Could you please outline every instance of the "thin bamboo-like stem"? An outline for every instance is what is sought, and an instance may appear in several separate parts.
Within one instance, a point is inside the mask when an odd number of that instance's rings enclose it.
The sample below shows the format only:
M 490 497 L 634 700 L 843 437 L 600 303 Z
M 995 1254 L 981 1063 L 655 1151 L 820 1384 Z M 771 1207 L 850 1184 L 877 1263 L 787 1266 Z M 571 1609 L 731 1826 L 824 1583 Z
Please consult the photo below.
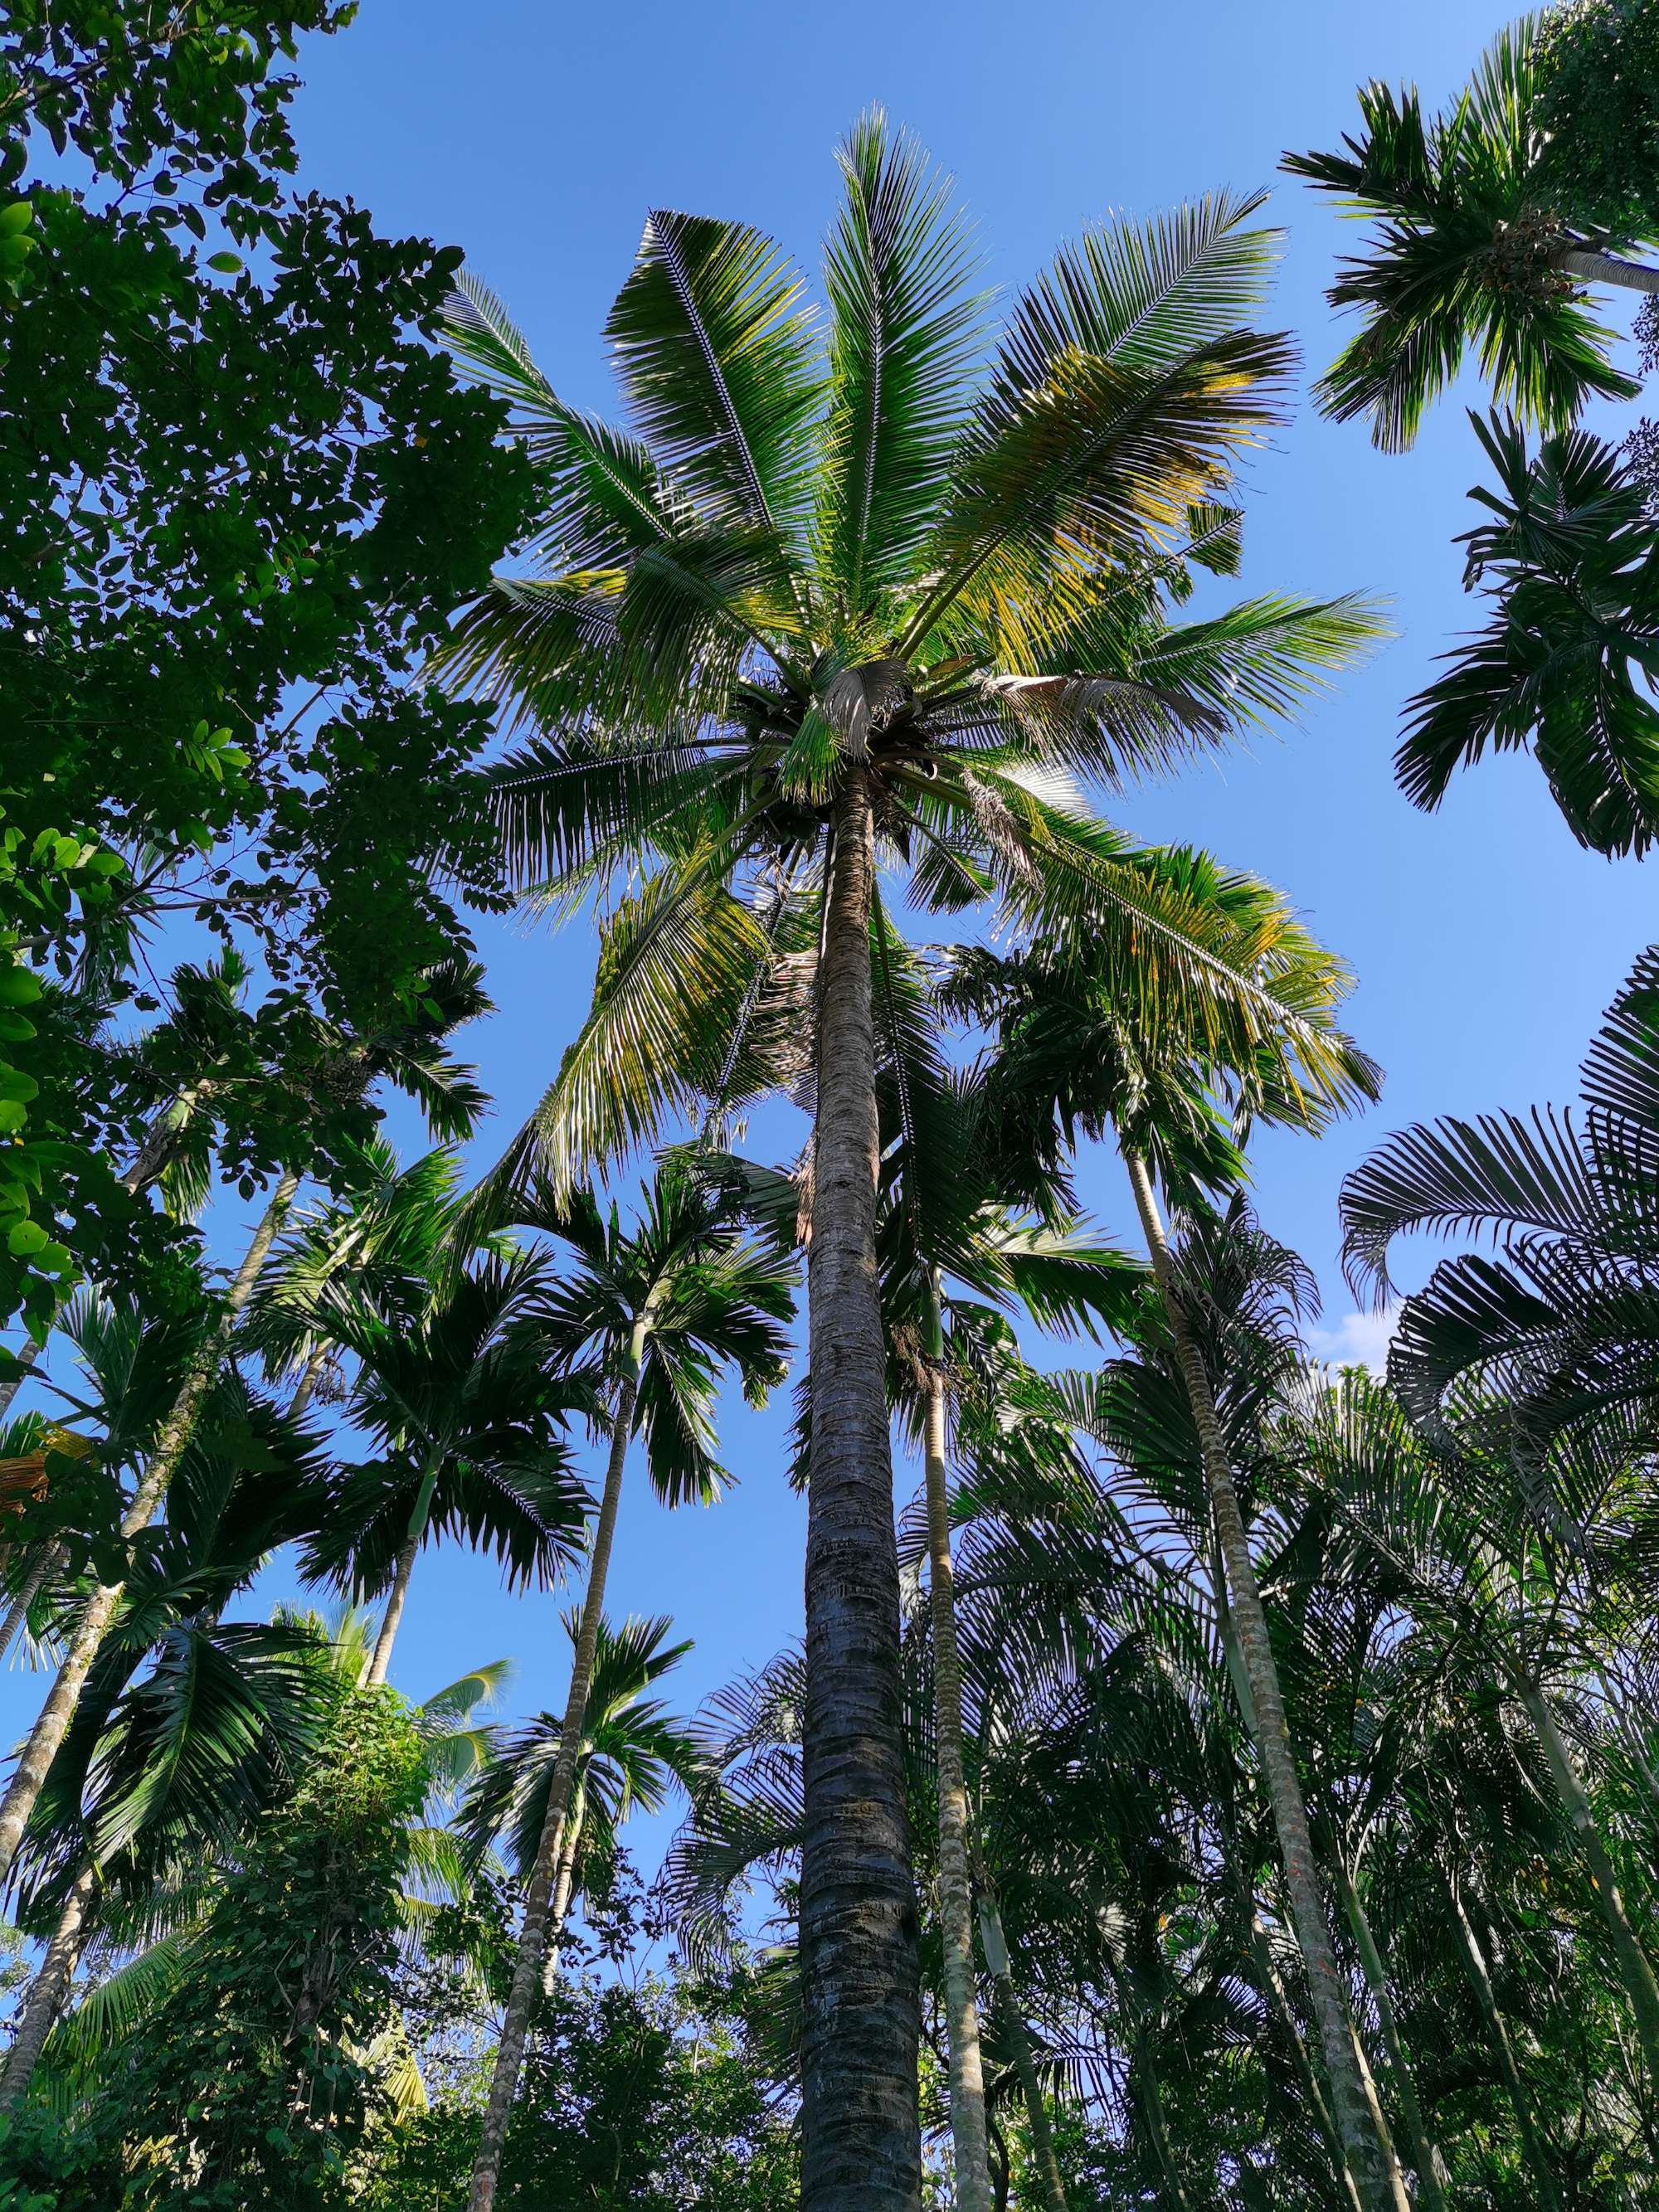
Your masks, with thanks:
M 649 1323 L 642 1315 L 633 1326 L 614 1410 L 606 1478 L 595 1529 L 567 1705 L 538 1846 L 526 1891 L 524 1914 L 469 2197 L 469 2212 L 491 2212 L 498 2185 L 501 2157 L 521 2069 L 531 2013 L 540 1984 L 553 1897 L 582 1738 L 622 1486 Z
M 1224 1437 L 1200 1353 L 1188 1325 L 1173 1260 L 1145 1159 L 1127 1140 L 1121 1146 L 1199 1440 L 1217 1538 L 1225 1570 L 1226 1594 L 1248 1677 L 1255 1719 L 1253 1732 L 1278 1837 L 1293 1923 L 1304 1966 L 1341 2144 L 1366 2212 L 1410 2212 L 1410 2200 L 1394 2149 L 1357 2059 L 1353 2026 L 1321 1893 L 1313 1844 L 1265 1613 Z
M 939 1282 L 929 1283 L 925 1459 L 929 1548 L 929 1587 L 935 1699 L 939 1907 L 951 2082 L 950 2108 L 957 2201 L 963 2212 L 992 2212 L 993 2189 L 987 2136 L 973 1931 L 973 1897 L 969 1855 L 969 1815 L 963 1757 L 963 1684 L 956 1626 L 948 1497 L 943 1334 Z

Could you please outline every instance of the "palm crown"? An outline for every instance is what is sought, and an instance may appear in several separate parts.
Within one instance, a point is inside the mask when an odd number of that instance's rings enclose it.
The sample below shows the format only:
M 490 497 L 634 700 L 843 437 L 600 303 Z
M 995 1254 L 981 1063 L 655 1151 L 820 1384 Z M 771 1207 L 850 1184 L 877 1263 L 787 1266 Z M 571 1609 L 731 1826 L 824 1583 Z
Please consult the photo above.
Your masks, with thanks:
M 538 731 L 498 769 L 495 798 L 520 877 L 562 901 L 623 872 L 635 886 L 606 922 L 594 1008 L 517 1155 L 568 1182 L 583 1161 L 655 1133 L 665 1113 L 742 1078 L 730 1042 L 772 956 L 781 886 L 817 896 L 834 799 L 853 774 L 867 777 L 879 845 L 910 868 L 909 895 L 922 908 L 951 910 L 993 896 L 1018 915 L 1089 911 L 1140 990 L 1179 995 L 1231 940 L 1229 922 L 1087 815 L 1068 772 L 1114 787 L 1285 708 L 1373 627 L 1355 603 L 1254 599 L 1207 621 L 1172 622 L 1198 568 L 1237 568 L 1240 517 L 1226 501 L 1237 456 L 1277 420 L 1292 357 L 1285 341 L 1240 327 L 1264 296 L 1275 234 L 1248 225 L 1260 199 L 1218 196 L 1139 228 L 1120 222 L 1087 234 L 1022 296 L 983 376 L 976 378 L 981 319 L 962 221 L 916 149 L 867 116 L 841 150 L 846 198 L 825 252 L 830 335 L 819 346 L 798 276 L 763 234 L 736 223 L 653 213 L 607 330 L 641 438 L 611 429 L 557 398 L 494 298 L 470 283 L 452 307 L 451 343 L 504 397 L 550 487 L 532 574 L 502 577 L 463 616 L 447 657 L 451 678 L 507 702 Z

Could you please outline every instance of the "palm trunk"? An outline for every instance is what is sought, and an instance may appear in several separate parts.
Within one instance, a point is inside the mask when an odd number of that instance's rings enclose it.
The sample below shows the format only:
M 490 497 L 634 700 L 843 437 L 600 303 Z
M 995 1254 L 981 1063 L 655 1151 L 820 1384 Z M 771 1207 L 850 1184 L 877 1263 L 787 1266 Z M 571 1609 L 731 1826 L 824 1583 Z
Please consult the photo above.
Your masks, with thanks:
M 925 1457 L 930 1559 L 929 1583 L 935 1700 L 939 1904 L 951 2081 L 950 2109 L 957 2203 L 963 2212 L 991 2212 L 993 2192 L 986 2125 L 973 1935 L 973 1902 L 968 1851 L 969 1817 L 963 1771 L 962 1678 L 955 1619 L 945 1455 L 945 1417 L 942 1334 L 938 1283 L 930 1283 Z
M 13 1356 L 15 1364 L 9 1370 L 5 1379 L 0 1382 L 0 1419 L 3 1419 L 9 1412 L 10 1404 L 33 1370 L 45 1347 L 45 1339 L 30 1338 Z
M 288 1419 L 299 1421 L 307 1410 L 328 1356 L 328 1344 L 320 1339 L 307 1358 L 287 1407 Z
M 561 1845 L 549 1920 L 542 1976 L 542 1991 L 545 1996 L 554 1986 L 559 1969 L 562 1936 L 570 1906 L 585 1813 L 584 1795 L 580 1786 L 576 1787 Z
M 602 1615 L 605 1585 L 648 1326 L 643 1316 L 635 1325 L 613 1417 L 607 1473 L 597 1522 L 565 1715 L 542 1831 L 526 1889 L 523 1919 L 469 2197 L 469 2212 L 492 2212 L 508 2123 L 518 2085 L 531 2014 L 541 1981 L 550 1912 L 585 1724 L 586 1705 Z
M 1659 270 L 1613 254 L 1587 247 L 1571 247 L 1562 250 L 1556 257 L 1557 266 L 1589 283 L 1601 283 L 1650 295 L 1659 294 Z
M 51 1539 L 40 1546 L 26 1580 L 0 1624 L 0 1657 L 5 1654 L 26 1623 L 28 1612 L 48 1580 L 66 1563 L 67 1555 L 61 1543 Z
M 1155 2039 L 1145 2027 L 1131 1997 L 1125 2003 L 1131 2014 L 1133 2045 L 1132 2087 L 1164 2181 L 1170 2212 L 1192 2212 L 1191 2200 L 1182 2180 L 1168 2136 L 1161 2083 L 1157 2067 Z
M 1345 1910 L 1374 2003 L 1389 2058 L 1390 2076 L 1403 2115 L 1419 2184 L 1417 2203 L 1420 2212 L 1447 2212 L 1441 2155 L 1428 2129 L 1417 2090 L 1414 2071 L 1401 2033 L 1387 1972 L 1362 1901 L 1346 1863 L 1340 1860 L 1337 1870 Z
M 1202 1358 L 1187 1325 L 1172 1260 L 1145 1160 L 1126 1142 L 1121 1148 L 1201 1448 L 1206 1478 L 1226 1576 L 1226 1592 L 1246 1669 L 1255 1713 L 1255 1735 L 1283 1860 L 1291 1912 L 1304 1962 L 1341 2142 L 1367 2212 L 1410 2212 L 1410 2197 L 1356 2060 L 1353 2027 L 1322 1897 L 1312 1843 L 1265 1615 L 1226 1447 Z
M 366 1680 L 367 1686 L 378 1687 L 386 1682 L 392 1650 L 406 1601 L 415 1562 L 425 1532 L 441 1461 L 441 1455 L 434 1449 L 428 1456 L 407 1529 L 405 1540 L 398 1554 L 393 1579 Z
M 817 1006 L 817 1103 L 809 1254 L 810 1480 L 805 1571 L 806 1681 L 803 1720 L 804 1818 L 799 1911 L 802 1983 L 802 2212 L 917 2212 L 921 2188 L 917 2072 L 920 2025 L 916 1906 L 911 1871 L 902 1752 L 899 1586 L 875 1237 L 878 1136 L 869 936 L 874 878 L 873 824 L 867 778 L 853 767 L 835 811 Z
M 1012 2048 L 1030 2131 L 1032 2148 L 1042 2180 L 1048 2212 L 1069 2212 L 1048 2113 L 1037 2073 L 1030 2035 L 1012 1977 L 1011 1960 L 994 1890 L 982 1861 L 978 1868 L 981 1943 L 996 1990 L 1001 2026 Z
M 1541 2212 L 1562 2212 L 1561 2200 L 1555 2186 L 1549 2154 L 1538 2132 L 1531 2101 L 1496 1998 L 1482 1948 L 1454 1881 L 1448 1880 L 1447 1887 L 1465 1970 L 1486 2024 L 1510 2101 Z
M 11 2045 L 0 2074 L 0 2104 L 21 2100 L 28 2088 L 49 2033 L 60 2013 L 88 1933 L 99 1886 L 95 1871 L 90 1862 L 82 1869 L 64 1904 L 58 1923 L 31 1987 Z
M 144 1473 L 121 1523 L 120 1535 L 128 1541 L 149 1526 L 163 1502 L 168 1486 L 191 1441 L 204 1401 L 217 1377 L 237 1320 L 245 1306 L 297 1188 L 297 1176 L 283 1176 L 258 1224 L 216 1321 L 192 1357 L 173 1406 L 161 1427 Z M 21 1753 L 0 1808 L 0 1885 L 9 1878 L 21 1837 L 54 1757 L 72 1720 L 82 1687 L 124 1591 L 123 1581 L 97 1586 L 84 1607 L 49 1695 Z
M 1648 2073 L 1650 2095 L 1659 2099 L 1659 1990 L 1651 1965 L 1628 1917 L 1613 1864 L 1572 1753 L 1561 1734 L 1547 1698 L 1535 1682 L 1522 1680 L 1521 1694 L 1552 1773 L 1557 1793 L 1577 1836 L 1631 2002 Z
M 1363 2212 L 1359 2191 L 1341 2136 L 1305 2045 L 1302 2030 L 1273 1954 L 1271 1941 L 1259 1912 L 1252 1906 L 1250 1917 L 1251 1952 L 1264 1998 L 1280 2022 L 1305 2099 L 1318 2130 L 1324 2139 L 1352 2212 Z

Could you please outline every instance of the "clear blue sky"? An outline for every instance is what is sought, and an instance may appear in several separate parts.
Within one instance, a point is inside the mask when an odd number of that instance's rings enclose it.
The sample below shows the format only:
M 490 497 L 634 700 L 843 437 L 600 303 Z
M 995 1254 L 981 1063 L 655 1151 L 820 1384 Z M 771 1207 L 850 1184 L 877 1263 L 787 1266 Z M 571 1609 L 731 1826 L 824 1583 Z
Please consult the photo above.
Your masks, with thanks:
M 1113 207 L 1141 213 L 1211 187 L 1272 183 L 1280 149 L 1331 144 L 1354 121 L 1353 87 L 1370 76 L 1415 78 L 1436 101 L 1455 87 L 1509 10 L 1480 0 L 1397 0 L 1389 8 L 1329 7 L 1327 0 L 1192 0 L 1177 9 L 1062 0 L 1016 9 L 975 0 L 846 0 L 833 9 L 716 0 L 573 9 L 518 0 L 368 0 L 354 28 L 302 51 L 301 181 L 359 198 L 382 227 L 453 240 L 514 313 L 555 384 L 584 407 L 615 407 L 599 331 L 652 204 L 743 218 L 768 228 L 811 267 L 834 202 L 833 141 L 865 105 L 879 100 L 950 167 L 977 221 L 991 280 L 1015 289 L 1065 235 Z M 1652 930 L 1650 875 L 1578 851 L 1528 760 L 1492 763 L 1462 780 L 1437 817 L 1411 810 L 1389 775 L 1400 705 L 1470 614 L 1451 538 L 1473 519 L 1463 497 L 1483 463 L 1458 404 L 1442 404 L 1412 456 L 1376 457 L 1360 428 L 1326 425 L 1306 407 L 1255 468 L 1243 588 L 1320 593 L 1358 587 L 1389 598 L 1398 640 L 1282 735 L 1117 809 L 1147 839 L 1193 841 L 1281 884 L 1359 976 L 1350 1024 L 1389 1074 L 1382 1108 L 1319 1143 L 1273 1139 L 1260 1148 L 1255 1198 L 1269 1227 L 1306 1254 L 1326 1282 L 1330 1346 L 1355 1342 L 1334 1261 L 1336 1189 L 1345 1171 L 1385 1132 L 1419 1115 L 1565 1096 L 1597 1012 Z M 687 1704 L 799 1632 L 802 1510 L 782 1485 L 779 1418 L 733 1412 L 724 1443 L 741 1486 L 714 1512 L 664 1515 L 633 1487 L 613 1570 L 613 1610 L 669 1611 L 697 1645 L 679 1680 Z M 506 1600 L 483 1564 L 441 1552 L 419 1565 L 392 1677 L 417 1698 L 474 1663 L 511 1653 L 520 1664 L 506 1709 L 562 1703 L 567 1657 L 555 1599 Z M 586 942 L 491 929 L 483 941 L 499 1014 L 468 1041 L 499 1106 L 477 1148 L 481 1164 L 528 1109 L 579 1018 L 592 955 Z M 1323 292 L 1345 228 L 1301 188 L 1279 179 L 1273 210 L 1290 239 L 1275 320 L 1297 331 L 1311 374 L 1334 350 Z M 1125 1197 L 1103 1164 L 1085 1183 L 1103 1222 L 1128 1237 Z M 0 1679 L 0 1729 L 24 1723 L 41 1685 L 14 1672 Z M 636 1836 L 649 1865 L 662 1830 Z

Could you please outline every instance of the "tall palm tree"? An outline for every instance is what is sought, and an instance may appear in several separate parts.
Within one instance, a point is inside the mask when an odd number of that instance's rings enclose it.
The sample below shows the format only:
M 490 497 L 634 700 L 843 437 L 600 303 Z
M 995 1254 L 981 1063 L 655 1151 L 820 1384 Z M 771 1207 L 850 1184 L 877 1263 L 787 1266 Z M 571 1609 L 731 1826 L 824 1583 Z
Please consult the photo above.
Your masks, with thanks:
M 538 726 L 495 781 L 514 868 L 556 902 L 623 878 L 629 890 L 606 921 L 594 1008 L 501 1175 L 539 1161 L 562 1188 L 700 1096 L 763 1078 L 732 1062 L 733 1034 L 771 964 L 778 882 L 804 890 L 817 918 L 802 1021 L 816 1099 L 809 1276 L 815 1441 L 807 1545 L 809 1830 L 802 1927 L 807 1982 L 804 2192 L 808 2212 L 908 2212 L 919 2189 L 913 1899 L 896 1729 L 897 1579 L 874 1246 L 878 1140 L 870 945 L 878 860 L 902 861 L 924 908 L 994 901 L 1027 915 L 1083 910 L 1145 1004 L 1172 1005 L 1205 981 L 1220 926 L 1088 814 L 1067 773 L 1112 787 L 1221 742 L 1351 656 L 1373 627 L 1356 605 L 1260 599 L 1200 623 L 1169 620 L 1196 566 L 1231 571 L 1238 558 L 1232 465 L 1280 410 L 1288 349 L 1243 326 L 1261 301 L 1273 240 L 1249 222 L 1260 201 L 1220 196 L 1148 224 L 1091 229 L 1025 292 L 986 362 L 963 222 L 918 149 L 870 114 L 841 149 L 846 196 L 825 255 L 830 327 L 819 345 L 795 274 L 772 241 L 744 224 L 654 211 L 607 329 L 640 437 L 578 413 L 552 391 L 495 301 L 470 284 L 451 318 L 454 348 L 508 403 L 551 488 L 533 574 L 503 577 L 456 627 L 450 672 Z M 1236 1019 L 1251 1018 L 1255 987 L 1224 993 Z
M 357 1598 L 384 1595 L 384 1611 L 367 1679 L 371 1686 L 384 1682 L 419 1551 L 446 1533 L 495 1550 L 512 1583 L 551 1586 L 576 1556 L 592 1498 L 574 1474 L 566 1425 L 571 1412 L 592 1408 L 593 1395 L 582 1378 L 562 1370 L 553 1339 L 562 1311 L 559 1283 L 544 1256 L 520 1253 L 477 1258 L 412 1297 L 388 1291 L 377 1298 L 360 1278 L 334 1274 L 307 1301 L 307 1326 L 356 1364 L 346 1418 L 380 1443 L 384 1455 L 368 1463 L 338 1467 L 333 1478 L 330 1508 L 306 1552 L 307 1575 L 330 1579 Z
M 1238 1346 L 1258 1334 L 1281 1345 L 1288 1341 L 1273 1300 L 1296 1283 L 1273 1262 L 1274 1280 L 1250 1288 L 1250 1260 L 1268 1263 L 1272 1248 L 1239 1224 L 1233 1250 L 1206 1225 L 1203 1210 L 1189 1213 L 1190 1267 L 1165 1231 L 1154 1177 L 1181 1203 L 1236 1182 L 1243 1164 L 1237 1137 L 1255 1119 L 1318 1131 L 1334 1113 L 1377 1091 L 1378 1072 L 1334 1025 L 1346 983 L 1341 969 L 1294 924 L 1274 893 L 1247 878 L 1225 877 L 1204 855 L 1182 855 L 1190 882 L 1274 950 L 1277 988 L 1295 1018 L 1277 1032 L 1265 1021 L 1243 1053 L 1164 1025 L 1141 1028 L 1096 964 L 1089 942 L 1059 939 L 1006 960 L 970 954 L 961 961 L 951 991 L 959 1006 L 995 1024 L 997 1060 L 989 1080 L 994 1111 L 1036 1158 L 1079 1134 L 1116 1139 L 1158 1287 L 1165 1346 L 1191 1417 L 1207 1492 L 1213 1566 L 1235 1641 L 1240 1687 L 1273 1808 L 1296 1930 L 1313 1998 L 1340 2138 L 1367 2212 L 1401 2205 L 1406 2194 L 1396 2160 L 1356 2057 L 1352 2019 L 1333 1942 L 1223 1409 Z M 1216 1287 L 1222 1273 L 1233 1277 L 1243 1334 L 1230 1343 Z M 1316 1057 L 1305 1060 L 1308 1030 L 1319 1033 Z
M 591 1360 L 605 1392 L 610 1445 L 605 1484 L 592 1534 L 586 1587 L 576 1634 L 571 1679 L 538 1838 L 526 1881 L 523 1917 L 471 2185 L 472 2212 L 488 2212 L 493 2202 L 532 2006 L 542 1980 L 550 1925 L 580 1761 L 627 1454 L 635 1434 L 642 1436 L 652 1485 L 667 1504 L 714 1502 L 727 1478 L 713 1453 L 714 1400 L 724 1370 L 734 1372 L 750 1403 L 761 1403 L 786 1372 L 793 1270 L 774 1252 L 743 1237 L 725 1201 L 671 1163 L 646 1190 L 640 1219 L 629 1231 L 614 1205 L 606 1215 L 589 1191 L 567 1196 L 537 1184 L 514 1207 L 517 1224 L 556 1238 L 570 1265 L 551 1300 L 546 1344 L 573 1370 Z
M 600 1620 L 568 1818 L 563 1829 L 542 1963 L 544 1987 L 556 1970 L 562 1931 L 575 1895 L 603 1876 L 614 1858 L 618 1829 L 635 1809 L 652 1814 L 663 1809 L 672 1789 L 694 1790 L 708 1751 L 697 1732 L 676 1718 L 649 1691 L 666 1678 L 692 1647 L 689 1642 L 668 1643 L 672 1622 L 662 1617 L 628 1619 L 618 1630 Z M 460 1818 L 461 1831 L 475 1853 L 506 1838 L 517 1878 L 530 1881 L 544 1827 L 562 1732 L 562 1717 L 544 1711 L 515 1730 L 495 1730 L 485 1761 L 469 1786 Z M 568 1615 L 565 1625 L 574 1649 L 580 1633 L 580 1616 Z
M 1547 430 L 1567 428 L 1590 396 L 1630 398 L 1640 388 L 1607 363 L 1608 332 L 1585 311 L 1581 287 L 1591 283 L 1659 293 L 1659 270 L 1607 251 L 1605 240 L 1565 208 L 1539 106 L 1538 17 L 1528 17 L 1500 32 L 1452 107 L 1425 123 L 1418 94 L 1373 83 L 1359 91 L 1363 135 L 1345 139 L 1346 152 L 1286 155 L 1282 166 L 1378 225 L 1370 252 L 1347 263 L 1328 295 L 1334 307 L 1362 309 L 1365 323 L 1316 387 L 1322 408 L 1341 420 L 1368 415 L 1376 445 L 1398 451 L 1412 444 L 1425 410 L 1473 351 L 1497 398 Z

